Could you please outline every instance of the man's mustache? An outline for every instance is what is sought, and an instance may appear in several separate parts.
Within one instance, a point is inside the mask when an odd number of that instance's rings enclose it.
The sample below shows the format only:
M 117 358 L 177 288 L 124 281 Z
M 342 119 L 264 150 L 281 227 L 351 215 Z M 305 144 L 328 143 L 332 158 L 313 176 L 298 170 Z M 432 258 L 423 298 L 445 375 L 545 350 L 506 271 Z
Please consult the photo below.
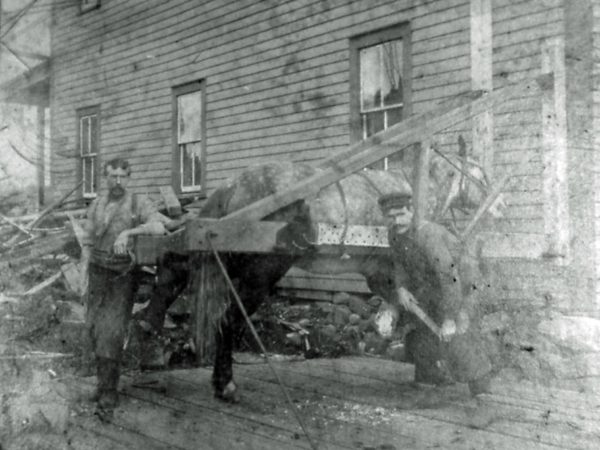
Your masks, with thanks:
M 112 187 L 110 191 L 111 195 L 118 197 L 124 195 L 125 191 L 125 190 L 122 186 L 118 185 L 113 187 Z
M 410 227 L 411 223 L 411 221 L 410 220 L 405 223 L 401 224 L 393 224 L 391 227 L 391 229 L 392 233 L 396 233 L 405 232 L 408 227 Z

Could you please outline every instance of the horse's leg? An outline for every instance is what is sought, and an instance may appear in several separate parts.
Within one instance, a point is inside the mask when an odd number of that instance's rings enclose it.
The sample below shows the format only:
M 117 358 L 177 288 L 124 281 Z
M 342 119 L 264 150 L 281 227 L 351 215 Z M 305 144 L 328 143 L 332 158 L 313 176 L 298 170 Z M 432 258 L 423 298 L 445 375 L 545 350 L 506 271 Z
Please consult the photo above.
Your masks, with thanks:
M 233 380 L 232 365 L 233 335 L 236 328 L 236 321 L 239 314 L 235 314 L 235 309 L 239 308 L 235 304 L 231 304 L 220 324 L 219 328 L 216 332 L 215 345 L 215 361 L 213 371 L 212 381 L 215 394 L 217 398 L 230 402 L 236 402 L 239 400 L 237 394 L 237 386 Z
M 276 257 L 268 258 L 247 257 L 241 254 L 237 259 L 238 267 L 231 270 L 232 274 L 238 274 L 238 296 L 242 302 L 248 316 L 252 315 L 260 305 L 268 296 L 273 286 L 287 271 L 293 262 L 291 258 Z M 231 302 L 220 324 L 220 331 L 217 330 L 216 337 L 215 362 L 212 379 L 216 397 L 226 401 L 234 402 L 238 401 L 237 385 L 233 379 L 232 362 L 232 355 L 235 330 L 240 329 L 244 324 L 243 314 L 233 296 Z

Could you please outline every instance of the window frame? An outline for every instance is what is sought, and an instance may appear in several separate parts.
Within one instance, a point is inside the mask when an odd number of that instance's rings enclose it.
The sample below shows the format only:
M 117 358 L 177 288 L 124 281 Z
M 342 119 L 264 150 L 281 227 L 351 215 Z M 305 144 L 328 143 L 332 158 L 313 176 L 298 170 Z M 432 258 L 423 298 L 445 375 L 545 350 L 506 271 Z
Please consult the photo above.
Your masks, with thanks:
M 99 105 L 86 107 L 77 109 L 76 113 L 77 119 L 76 125 L 77 135 L 77 148 L 76 152 L 77 164 L 77 183 L 83 182 L 80 193 L 82 198 L 87 199 L 93 199 L 97 197 L 100 188 L 101 164 L 100 150 L 101 134 L 101 117 Z M 96 116 L 96 122 L 97 126 L 96 135 L 96 152 L 85 155 L 82 154 L 82 128 L 81 124 L 82 119 L 86 118 Z M 85 187 L 83 163 L 85 158 L 92 158 L 93 164 L 92 174 L 95 182 L 95 190 L 91 193 L 85 193 Z M 91 138 L 92 132 L 89 137 L 91 145 Z
M 412 112 L 412 91 L 411 42 L 410 38 L 411 34 L 410 23 L 405 22 L 352 37 L 349 39 L 350 57 L 350 81 L 349 86 L 350 96 L 350 138 L 352 143 L 363 141 L 363 124 L 361 114 L 361 84 L 360 53 L 362 49 L 375 46 L 389 41 L 402 39 L 402 61 L 403 93 L 402 120 L 406 119 Z
M 206 163 L 207 159 L 206 142 L 206 81 L 203 79 L 172 87 L 172 186 L 176 194 L 182 196 L 190 196 L 205 195 L 206 191 Z M 201 105 L 200 111 L 201 115 L 201 121 L 200 130 L 201 134 L 200 177 L 200 184 L 190 188 L 184 188 L 181 183 L 181 161 L 178 138 L 179 124 L 178 97 L 182 95 L 188 94 L 200 91 Z

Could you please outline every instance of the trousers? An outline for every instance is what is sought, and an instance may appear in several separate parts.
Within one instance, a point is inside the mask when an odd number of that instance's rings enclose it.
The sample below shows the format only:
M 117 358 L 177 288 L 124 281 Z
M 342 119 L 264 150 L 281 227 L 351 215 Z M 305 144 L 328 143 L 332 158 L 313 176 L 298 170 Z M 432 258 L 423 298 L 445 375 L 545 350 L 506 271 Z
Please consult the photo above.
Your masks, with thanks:
M 92 351 L 98 357 L 117 361 L 121 361 L 124 343 L 128 328 L 128 324 L 132 314 L 134 295 L 137 284 L 137 278 L 135 273 L 129 272 L 123 273 L 115 271 L 90 263 L 89 272 L 89 282 L 86 317 L 86 324 Z

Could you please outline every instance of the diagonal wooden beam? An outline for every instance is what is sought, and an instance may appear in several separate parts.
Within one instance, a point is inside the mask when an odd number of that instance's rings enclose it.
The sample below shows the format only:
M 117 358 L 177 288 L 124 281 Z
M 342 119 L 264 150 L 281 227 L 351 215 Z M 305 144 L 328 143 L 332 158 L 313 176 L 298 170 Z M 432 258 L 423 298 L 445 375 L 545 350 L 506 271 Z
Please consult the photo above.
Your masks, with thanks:
M 544 75 L 535 79 L 511 84 L 487 94 L 480 92 L 441 103 L 429 112 L 413 116 L 327 159 L 320 165 L 317 173 L 284 190 L 266 197 L 232 213 L 222 218 L 221 220 L 233 219 L 258 220 L 298 200 L 312 197 L 325 187 L 388 156 L 389 156 L 414 143 L 429 139 L 435 134 L 453 126 L 504 102 L 512 98 L 530 95 L 548 86 L 548 77 L 553 75 Z

